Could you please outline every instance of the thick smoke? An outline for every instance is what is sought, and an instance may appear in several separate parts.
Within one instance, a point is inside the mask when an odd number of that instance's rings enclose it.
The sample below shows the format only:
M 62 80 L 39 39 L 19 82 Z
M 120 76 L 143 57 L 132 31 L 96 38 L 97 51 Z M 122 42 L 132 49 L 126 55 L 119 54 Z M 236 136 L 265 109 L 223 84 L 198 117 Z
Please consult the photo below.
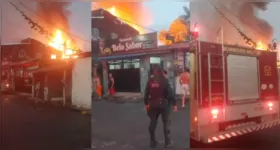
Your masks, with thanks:
M 42 16 L 47 25 L 52 31 L 53 32 L 58 29 L 61 29 L 65 31 L 69 31 L 69 27 L 68 20 L 70 13 L 68 10 L 68 6 L 71 4 L 68 2 L 39 2 L 38 5 L 38 12 L 40 16 Z
M 246 25 L 256 32 L 257 36 L 258 34 L 260 38 L 267 42 L 272 38 L 273 33 L 273 29 L 271 25 L 265 20 L 262 19 L 257 16 L 257 12 L 260 11 L 265 11 L 267 8 L 267 4 L 268 6 L 269 2 L 252 2 L 250 3 L 246 2 L 248 3 L 243 3 L 243 4 L 238 15 L 242 23 Z
M 270 42 L 272 38 L 273 34 L 273 30 L 272 26 L 268 24 L 265 20 L 258 18 L 258 12 L 265 11 L 267 6 L 270 2 L 252 2 L 244 1 L 228 0 L 226 1 L 212 2 L 218 9 L 224 13 L 226 17 L 230 20 L 248 36 L 256 42 L 261 41 L 266 44 Z M 207 41 L 216 42 L 217 32 L 222 26 L 224 31 L 224 42 L 231 44 L 235 44 L 246 45 L 244 40 L 232 25 L 219 14 L 212 5 L 208 2 L 202 1 L 204 2 L 199 2 L 191 3 L 191 22 L 193 23 L 195 22 L 201 26 L 203 31 L 201 31 L 203 35 L 202 39 Z

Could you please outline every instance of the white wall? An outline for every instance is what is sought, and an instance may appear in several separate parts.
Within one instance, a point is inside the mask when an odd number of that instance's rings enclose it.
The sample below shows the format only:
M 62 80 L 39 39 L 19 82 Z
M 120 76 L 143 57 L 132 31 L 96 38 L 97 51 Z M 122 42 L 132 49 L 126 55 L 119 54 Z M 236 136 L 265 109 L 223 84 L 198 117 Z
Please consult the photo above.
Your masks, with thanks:
M 72 104 L 78 107 L 86 108 L 89 109 L 91 108 L 92 80 L 91 73 L 92 69 L 91 57 L 80 59 L 75 63 L 72 73 Z M 87 2 L 75 2 L 71 5 L 69 9 L 70 9 L 72 13 L 70 20 L 69 19 L 71 33 L 72 33 L 78 36 L 80 38 L 77 38 L 73 37 L 77 43 L 79 47 L 81 50 L 86 51 L 91 51 L 91 3 Z
M 91 57 L 87 57 L 89 58 L 84 58 L 77 61 L 74 66 L 72 73 L 72 104 L 75 106 L 83 108 L 90 109 L 91 107 L 91 101 L 92 87 L 91 82 L 92 84 L 91 73 Z

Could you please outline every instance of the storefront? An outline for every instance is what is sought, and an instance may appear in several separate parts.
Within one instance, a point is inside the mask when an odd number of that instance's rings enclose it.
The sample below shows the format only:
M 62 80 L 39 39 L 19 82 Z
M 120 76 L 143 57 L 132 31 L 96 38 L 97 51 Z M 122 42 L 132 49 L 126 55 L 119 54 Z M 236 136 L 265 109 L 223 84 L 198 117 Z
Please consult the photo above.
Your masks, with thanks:
M 108 61 L 108 65 L 109 73 L 113 73 L 112 74 L 115 80 L 115 86 L 116 92 L 139 92 L 141 91 L 140 78 L 140 59 L 138 58 L 132 58 L 134 59 L 129 58 L 131 59 L 116 60 Z
M 101 50 L 103 55 L 98 58 L 99 63 L 103 65 L 97 65 L 102 67 L 102 69 L 97 69 L 97 73 L 99 76 L 103 76 L 102 82 L 104 94 L 108 89 L 108 73 L 112 73 L 115 79 L 115 86 L 116 92 L 144 93 L 146 83 L 149 77 L 153 71 L 153 67 L 157 64 L 163 67 L 169 74 L 169 78 L 175 86 L 175 78 L 178 66 L 181 66 L 181 70 L 185 65 L 185 58 L 187 43 L 179 44 L 174 44 L 170 46 L 157 46 L 157 36 L 154 32 L 153 34 L 141 35 L 140 34 L 141 38 L 137 37 L 124 40 L 120 38 L 117 43 L 105 43 L 106 46 Z M 182 59 L 180 62 L 181 64 L 177 63 L 177 60 L 181 59 L 176 55 L 179 55 L 179 51 L 181 51 Z

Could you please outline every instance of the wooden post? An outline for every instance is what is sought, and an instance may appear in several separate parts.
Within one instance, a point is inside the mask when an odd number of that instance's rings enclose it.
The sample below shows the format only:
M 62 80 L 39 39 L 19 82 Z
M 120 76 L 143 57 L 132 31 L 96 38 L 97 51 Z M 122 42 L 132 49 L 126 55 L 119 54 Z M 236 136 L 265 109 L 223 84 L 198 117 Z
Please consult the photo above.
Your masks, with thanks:
M 63 106 L 67 105 L 66 104 L 66 89 L 67 91 L 66 86 L 66 77 L 67 73 L 66 68 L 63 72 Z
M 34 73 L 32 73 L 32 98 L 35 98 L 35 84 Z

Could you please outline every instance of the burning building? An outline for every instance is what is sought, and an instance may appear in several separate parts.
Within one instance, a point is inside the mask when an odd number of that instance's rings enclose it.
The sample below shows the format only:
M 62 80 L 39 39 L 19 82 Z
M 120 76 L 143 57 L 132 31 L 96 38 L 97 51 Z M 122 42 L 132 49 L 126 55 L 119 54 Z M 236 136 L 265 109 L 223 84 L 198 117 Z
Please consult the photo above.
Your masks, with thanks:
M 177 50 L 185 46 L 183 42 L 178 45 L 178 43 L 168 46 L 162 46 L 158 47 L 158 40 L 157 33 L 138 34 L 142 32 L 136 32 L 135 28 L 125 23 L 118 23 L 121 21 L 110 12 L 103 9 L 98 9 L 93 11 L 94 16 L 92 16 L 92 25 L 96 32 L 92 32 L 93 36 L 93 42 L 97 45 L 92 49 L 99 52 L 97 56 L 93 56 L 97 63 L 102 65 L 95 66 L 96 70 L 93 75 L 101 77 L 103 87 L 103 94 L 107 93 L 108 87 L 108 78 L 107 78 L 109 71 L 114 76 L 115 82 L 115 89 L 118 96 L 122 96 L 134 98 L 139 96 L 141 97 L 144 91 L 146 82 L 153 71 L 154 65 L 160 65 L 165 68 L 170 72 L 170 78 L 174 77 L 173 71 L 174 73 L 173 67 L 177 53 L 172 50 Z M 103 15 L 97 13 L 95 12 L 103 12 Z M 105 37 L 107 38 L 102 40 L 101 37 Z M 120 32 L 119 34 L 110 34 L 113 33 L 117 33 Z M 183 58 L 179 61 L 184 61 Z M 111 33 L 107 32 L 111 30 Z M 129 36 L 123 36 L 127 34 Z
M 42 16 L 44 20 L 46 26 L 51 33 L 49 40 L 47 44 L 57 50 L 60 56 L 53 54 L 51 57 L 52 59 L 61 60 L 68 62 L 74 59 L 71 72 L 66 73 L 62 76 L 69 76 L 71 79 L 71 85 L 67 87 L 70 91 L 68 96 L 64 96 L 64 102 L 66 102 L 69 96 L 71 104 L 77 107 L 82 108 L 91 109 L 91 82 L 88 80 L 91 80 L 91 68 L 90 47 L 90 36 L 87 36 L 91 29 L 90 24 L 91 23 L 86 20 L 90 21 L 91 16 L 90 14 L 91 10 L 91 6 L 87 3 L 73 2 L 63 2 L 55 3 L 43 2 L 39 2 L 37 9 L 38 14 Z M 69 84 L 65 81 L 63 81 L 64 86 Z M 75 34 L 74 36 L 73 31 Z
M 13 43 L 7 43 L 5 38 L 6 51 L 11 51 L 11 47 L 20 47 L 16 51 L 24 50 L 28 56 L 19 62 L 7 62 L 5 66 L 1 66 L 7 68 L 11 67 L 14 69 L 21 68 L 19 72 L 23 73 L 25 75 L 30 75 L 41 80 L 32 82 L 41 82 L 41 93 L 40 97 L 43 99 L 50 99 L 50 97 L 43 96 L 43 93 L 48 93 L 52 95 L 51 97 L 59 97 L 65 103 L 71 104 L 78 107 L 87 108 L 91 108 L 91 82 L 89 82 L 91 73 L 91 59 L 88 51 L 90 50 L 90 39 L 85 40 L 77 35 L 90 33 L 91 28 L 90 23 L 86 24 L 83 19 L 90 21 L 91 15 L 90 16 L 91 7 L 86 3 L 53 3 L 45 2 L 31 3 L 26 2 L 18 3 L 8 2 L 4 2 L 7 7 L 6 11 L 12 12 L 6 19 L 12 18 L 11 22 L 15 20 L 24 23 L 15 25 L 11 24 L 3 26 L 2 30 L 7 34 L 13 35 L 15 29 L 22 31 L 23 30 L 29 30 L 20 36 L 16 33 Z M 25 66 L 31 64 L 31 70 L 26 70 L 27 66 Z M 83 30 L 77 24 L 82 22 Z M 21 40 L 28 37 L 32 38 L 28 40 Z M 29 51 L 33 51 L 34 56 L 29 53 Z M 45 86 L 48 80 L 49 88 Z M 77 32 L 80 34 L 73 35 L 73 32 Z M 5 55 L 14 55 L 7 52 Z M 81 41 L 76 39 L 83 39 L 83 45 Z M 38 63 L 39 63 L 39 67 L 34 67 Z M 26 81 L 18 81 L 17 83 Z M 29 89 L 27 93 L 31 93 Z M 43 27 L 44 32 L 41 31 Z M 86 29 L 85 33 L 82 32 Z
M 152 21 L 152 14 L 149 9 L 145 7 L 143 3 L 139 2 L 135 3 L 119 2 L 95 2 L 93 3 L 92 4 L 92 9 L 95 10 L 101 8 L 106 10 L 112 14 L 114 16 L 118 18 L 123 22 L 127 24 L 131 27 L 136 30 L 141 34 L 147 33 L 148 32 L 146 28 L 144 27 L 151 25 Z
M 60 54 L 53 48 L 45 45 L 36 40 L 28 38 L 22 41 L 22 44 L 2 45 L 2 59 L 5 61 L 2 64 L 2 69 L 8 73 L 9 80 L 9 84 L 13 89 L 14 92 L 22 92 L 31 94 L 35 97 L 34 88 L 34 82 L 41 82 L 42 88 L 40 89 L 38 97 L 42 99 L 46 99 L 44 96 L 45 91 L 47 88 L 49 92 L 48 94 L 49 98 L 56 97 L 63 97 L 62 93 L 63 89 L 61 82 L 60 82 L 63 78 L 62 76 L 63 72 L 62 70 L 67 68 L 70 69 L 71 67 L 62 61 L 56 61 L 52 60 L 50 56 L 53 54 Z M 40 80 L 37 80 L 39 73 L 40 75 Z M 49 81 L 45 81 L 48 77 Z M 61 75 L 59 78 L 59 73 Z M 54 83 L 53 85 L 50 83 Z
M 92 27 L 93 29 L 92 34 L 93 38 L 92 43 L 93 58 L 97 58 L 103 55 L 104 49 L 107 44 L 109 44 L 108 41 L 109 41 L 121 38 L 126 38 L 128 39 L 135 36 L 139 35 L 139 31 L 128 25 L 108 11 L 103 9 L 92 10 Z M 103 91 L 105 94 L 108 88 L 107 85 L 106 87 L 108 81 L 106 77 L 108 73 L 104 74 L 103 70 L 111 70 L 108 67 L 107 61 L 102 61 L 95 62 L 97 61 L 93 60 L 93 72 L 94 76 L 98 75 L 101 79 L 102 83 L 104 84 Z M 139 64 L 139 60 L 136 60 L 135 64 Z M 140 87 L 140 85 L 136 83 L 136 86 Z

